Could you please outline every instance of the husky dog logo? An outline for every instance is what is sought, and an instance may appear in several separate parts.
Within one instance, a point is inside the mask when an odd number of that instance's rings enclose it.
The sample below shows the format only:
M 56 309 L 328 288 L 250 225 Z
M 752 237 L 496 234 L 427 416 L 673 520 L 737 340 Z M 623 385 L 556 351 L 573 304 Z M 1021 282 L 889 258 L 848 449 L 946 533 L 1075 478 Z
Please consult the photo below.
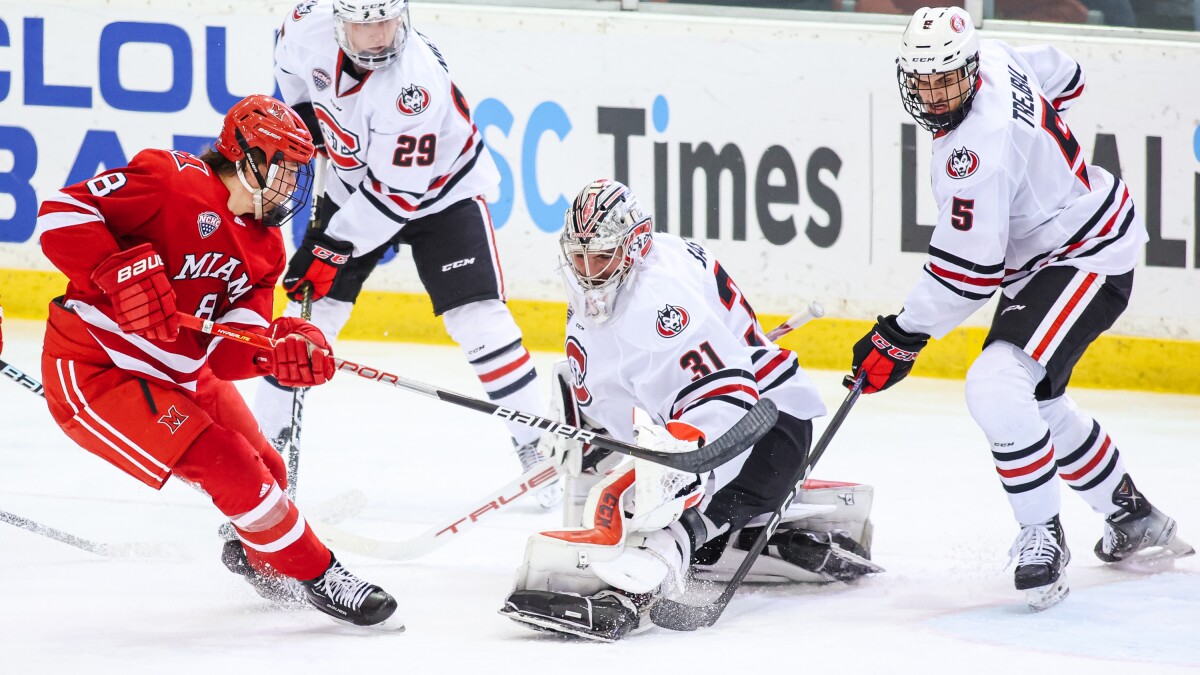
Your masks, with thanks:
M 949 176 L 954 179 L 960 179 L 965 178 L 971 175 L 978 169 L 980 162 L 978 155 L 965 147 L 954 150 L 947 162 L 946 171 Z
M 688 313 L 684 308 L 667 304 L 663 309 L 658 311 L 657 316 L 656 330 L 660 336 L 667 338 L 671 338 L 676 336 L 683 332 L 689 324 L 690 318 Z
M 328 72 L 320 68 L 317 68 L 312 71 L 312 77 L 314 84 L 319 91 L 322 91 L 329 87 L 332 83 L 332 78 Z
M 221 223 L 221 219 L 219 215 L 211 211 L 207 211 L 200 214 L 197 219 L 197 223 L 200 235 L 204 240 L 212 235 L 219 227 Z
M 402 114 L 411 116 L 419 114 L 427 108 L 431 99 L 429 92 L 425 88 L 418 85 L 412 84 L 402 90 L 400 95 L 397 100 L 397 107 Z
M 157 421 L 167 427 L 172 435 L 184 424 L 189 417 L 178 412 L 176 406 L 171 406 L 166 414 L 162 415 Z
M 592 400 L 592 396 L 585 383 L 587 360 L 586 353 L 582 345 L 573 335 L 566 339 L 565 352 L 572 375 L 572 381 L 571 386 L 576 400 L 580 406 L 588 406 Z
M 318 0 L 306 0 L 298 4 L 297 4 L 293 11 L 292 16 L 292 21 L 299 21 L 305 16 L 309 14 L 318 3 Z

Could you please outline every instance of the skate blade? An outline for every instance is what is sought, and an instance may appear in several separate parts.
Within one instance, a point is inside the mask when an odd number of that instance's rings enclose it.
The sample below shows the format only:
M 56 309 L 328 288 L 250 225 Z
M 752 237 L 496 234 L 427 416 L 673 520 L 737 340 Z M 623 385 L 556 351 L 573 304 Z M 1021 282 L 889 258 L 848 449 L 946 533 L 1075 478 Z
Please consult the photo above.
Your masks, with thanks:
M 1038 612 L 1043 611 L 1057 604 L 1066 598 L 1070 590 L 1067 582 L 1065 573 L 1063 573 L 1056 582 L 1045 586 L 1025 590 L 1027 604 L 1031 611 Z
M 538 615 L 525 614 L 507 606 L 497 611 L 499 614 L 519 623 L 523 624 L 537 631 L 552 633 L 558 635 L 567 635 L 602 643 L 613 643 L 613 639 L 605 636 L 587 632 L 580 628 L 556 620 L 551 618 Z
M 1121 570 L 1145 574 L 1159 573 L 1173 569 L 1175 559 L 1195 555 L 1195 549 L 1188 543 L 1177 537 L 1165 546 L 1151 547 L 1138 551 L 1129 557 L 1117 562 L 1109 563 L 1111 567 Z

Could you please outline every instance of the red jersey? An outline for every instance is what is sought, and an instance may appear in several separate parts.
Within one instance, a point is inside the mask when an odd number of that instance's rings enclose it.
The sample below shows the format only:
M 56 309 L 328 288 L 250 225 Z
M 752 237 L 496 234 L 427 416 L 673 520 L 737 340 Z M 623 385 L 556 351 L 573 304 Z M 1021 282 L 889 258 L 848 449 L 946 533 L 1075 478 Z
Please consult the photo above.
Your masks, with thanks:
M 272 318 L 273 289 L 285 265 L 285 251 L 280 229 L 267 227 L 255 219 L 232 213 L 226 206 L 231 193 L 212 169 L 196 157 L 181 151 L 147 150 L 138 153 L 129 165 L 62 189 L 42 203 L 38 218 L 41 247 L 48 259 L 70 279 L 65 296 L 53 302 L 45 349 L 59 358 L 113 364 L 140 377 L 194 391 L 200 369 L 211 359 L 214 372 L 228 379 L 262 374 L 252 365 L 252 354 L 240 345 L 214 353 L 221 339 L 182 329 L 174 342 L 162 342 L 119 331 L 109 299 L 91 279 L 92 272 L 110 255 L 148 242 L 161 257 L 180 311 L 249 329 L 264 330 Z M 237 361 L 219 368 L 217 362 L 227 353 Z

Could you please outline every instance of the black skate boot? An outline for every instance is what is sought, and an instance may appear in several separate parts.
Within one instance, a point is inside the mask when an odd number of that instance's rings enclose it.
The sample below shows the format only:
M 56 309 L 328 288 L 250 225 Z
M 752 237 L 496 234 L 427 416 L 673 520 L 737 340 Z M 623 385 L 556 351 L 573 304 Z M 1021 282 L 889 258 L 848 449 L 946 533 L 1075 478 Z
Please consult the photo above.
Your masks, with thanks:
M 224 541 L 221 558 L 223 563 L 230 571 L 243 577 L 261 597 L 274 604 L 291 607 L 303 607 L 306 603 L 306 598 L 299 582 L 285 576 L 257 570 L 249 562 L 242 544 L 238 539 Z
M 574 594 L 547 591 L 517 590 L 508 595 L 500 614 L 537 630 L 572 635 L 600 642 L 612 642 L 623 638 L 642 626 L 650 626 L 649 622 L 640 619 L 656 597 L 652 594 L 631 594 L 615 590 L 606 590 L 587 597 Z
M 392 631 L 404 631 L 403 624 L 396 615 L 397 603 L 393 597 L 381 588 L 357 577 L 344 568 L 335 557 L 331 557 L 331 564 L 324 574 L 312 580 L 301 582 L 308 601 L 314 607 L 339 621 L 372 629 Z
M 1177 536 L 1176 522 L 1150 504 L 1136 488 L 1126 473 L 1113 493 L 1113 502 L 1122 508 L 1106 519 L 1104 536 L 1098 541 L 1094 549 L 1098 558 L 1104 562 L 1143 571 L 1152 571 L 1170 565 L 1174 558 L 1195 554 L 1192 546 Z
M 1023 526 L 1017 539 L 1010 550 L 1010 556 L 1017 561 L 1014 576 L 1015 585 L 1018 590 L 1025 591 L 1028 605 L 1033 611 L 1041 611 L 1059 602 L 1069 594 L 1065 570 L 1070 558 L 1070 553 L 1065 541 L 1065 537 L 1058 514 L 1045 523 Z
M 769 540 L 766 553 L 809 571 L 819 574 L 829 581 L 851 582 L 868 574 L 886 571 L 871 561 L 869 551 L 857 542 L 845 530 L 835 530 L 831 532 L 820 532 L 801 529 L 789 529 L 776 532 Z

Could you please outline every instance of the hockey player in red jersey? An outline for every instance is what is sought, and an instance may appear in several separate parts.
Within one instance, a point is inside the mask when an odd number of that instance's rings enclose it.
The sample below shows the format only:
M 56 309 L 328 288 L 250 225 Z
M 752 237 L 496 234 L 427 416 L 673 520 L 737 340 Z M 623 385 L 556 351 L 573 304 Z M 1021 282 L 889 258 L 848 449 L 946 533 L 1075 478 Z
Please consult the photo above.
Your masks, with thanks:
M 284 268 L 285 253 L 279 226 L 289 221 L 308 196 L 313 142 L 301 119 L 289 107 L 265 95 L 247 97 L 230 108 L 214 149 L 199 157 L 180 151 L 144 150 L 127 165 L 58 191 L 41 205 L 38 224 L 43 252 L 68 278 L 66 293 L 51 302 L 42 363 L 46 397 L 54 419 L 75 443 L 156 490 L 173 474 L 200 487 L 231 520 L 241 544 L 226 549 L 227 564 L 236 563 L 262 589 L 300 583 L 299 592 L 316 608 L 348 624 L 397 629 L 395 600 L 382 589 L 350 574 L 318 539 L 286 494 L 285 464 L 263 436 L 230 381 L 268 375 L 294 386 L 321 385 L 334 375 L 333 356 L 320 331 L 300 318 L 272 319 L 272 290 Z M 177 311 L 259 332 L 277 340 L 269 351 L 178 328 Z
M 1065 391 L 1073 368 L 1088 346 L 1118 318 L 1130 298 L 1134 268 L 1148 235 L 1124 183 L 1101 167 L 1087 164 L 1064 116 L 1085 88 L 1082 67 L 1063 52 L 1050 46 L 1015 48 L 996 40 L 979 41 L 967 12 L 957 8 L 923 8 L 915 13 L 904 33 L 896 70 L 904 106 L 920 125 L 933 133 L 932 185 L 940 211 L 923 274 L 898 315 L 883 317 L 853 348 L 853 373 L 866 372 L 865 394 L 886 389 L 905 377 L 929 338 L 945 335 L 1000 290 L 1002 295 L 983 349 L 966 376 L 966 399 L 971 414 L 988 440 L 995 466 L 1021 529 L 1010 553 L 1016 559 L 1015 584 L 1035 610 L 1059 602 L 1069 592 L 1064 569 L 1070 557 L 1059 516 L 1059 477 L 1107 521 L 1094 553 L 1105 563 L 1157 564 L 1194 551 L 1176 535 L 1176 522 L 1151 505 L 1131 480 L 1115 444 L 1098 422 L 1079 410 Z

